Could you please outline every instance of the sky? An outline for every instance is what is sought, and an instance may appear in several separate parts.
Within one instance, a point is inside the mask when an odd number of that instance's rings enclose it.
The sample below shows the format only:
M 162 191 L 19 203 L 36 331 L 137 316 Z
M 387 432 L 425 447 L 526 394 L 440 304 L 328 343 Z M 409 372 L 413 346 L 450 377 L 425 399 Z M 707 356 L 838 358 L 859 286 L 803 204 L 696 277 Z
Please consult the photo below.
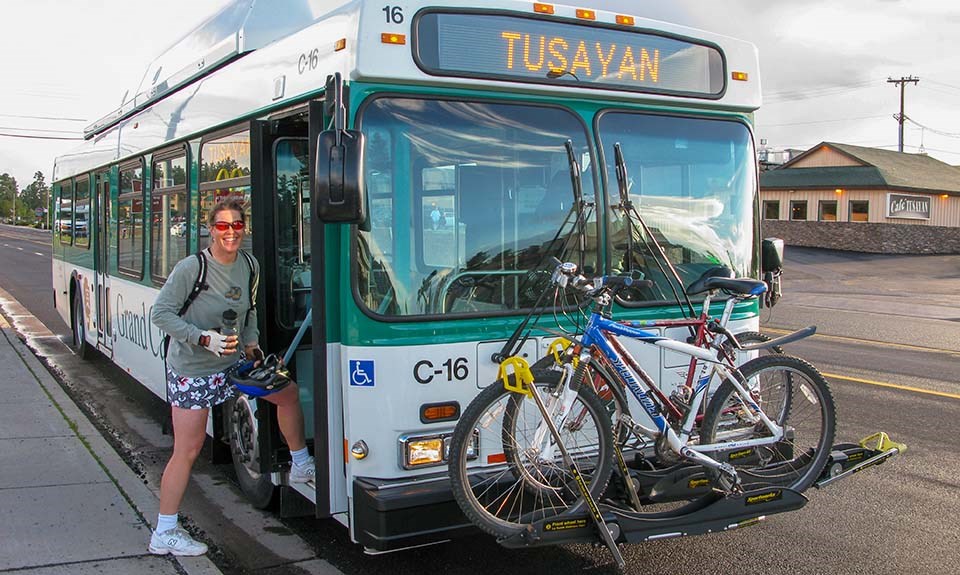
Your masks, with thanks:
M 960 2 L 953 0 L 585 0 L 568 3 L 670 21 L 750 41 L 759 47 L 763 105 L 756 115 L 756 137 L 760 149 L 808 148 L 826 141 L 897 150 L 900 88 L 887 80 L 915 76 L 920 82 L 905 87 L 905 152 L 922 152 L 955 166 L 960 164 Z M 76 141 L 37 138 L 78 138 L 84 127 L 120 106 L 125 90 L 135 90 L 150 60 L 229 0 L 166 0 L 162 3 L 137 0 L 0 0 L 0 80 L 0 173 L 11 173 L 23 189 L 39 169 L 49 181 L 55 157 L 78 145 Z

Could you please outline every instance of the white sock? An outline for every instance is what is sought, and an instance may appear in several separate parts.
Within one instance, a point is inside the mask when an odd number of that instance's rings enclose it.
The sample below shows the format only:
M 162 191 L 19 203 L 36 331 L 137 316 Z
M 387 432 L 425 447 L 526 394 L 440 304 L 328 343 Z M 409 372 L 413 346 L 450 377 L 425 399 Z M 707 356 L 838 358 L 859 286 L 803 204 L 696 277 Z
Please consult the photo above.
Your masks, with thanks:
M 309 452 L 306 446 L 300 450 L 292 451 L 290 452 L 293 460 L 293 463 L 299 467 L 303 466 L 308 462 L 309 458 Z
M 156 533 L 162 533 L 177 527 L 178 521 L 178 513 L 171 515 L 158 514 Z

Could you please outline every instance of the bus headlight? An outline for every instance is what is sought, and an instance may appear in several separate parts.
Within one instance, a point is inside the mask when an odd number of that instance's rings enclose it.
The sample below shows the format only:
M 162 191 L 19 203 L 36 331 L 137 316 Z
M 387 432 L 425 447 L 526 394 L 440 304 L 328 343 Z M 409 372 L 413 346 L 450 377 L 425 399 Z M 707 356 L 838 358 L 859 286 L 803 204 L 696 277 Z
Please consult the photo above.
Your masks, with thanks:
M 413 469 L 441 465 L 448 462 L 450 447 L 453 432 L 436 434 L 422 435 L 404 435 L 399 438 L 400 448 L 400 465 L 405 469 Z M 467 449 L 467 460 L 477 459 L 479 435 L 475 432 Z

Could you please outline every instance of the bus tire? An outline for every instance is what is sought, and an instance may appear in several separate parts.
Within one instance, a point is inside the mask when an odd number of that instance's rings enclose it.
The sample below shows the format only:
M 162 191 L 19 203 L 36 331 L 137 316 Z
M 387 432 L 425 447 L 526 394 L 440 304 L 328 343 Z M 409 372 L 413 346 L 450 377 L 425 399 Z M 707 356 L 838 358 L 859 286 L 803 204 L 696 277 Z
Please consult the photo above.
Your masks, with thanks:
M 275 490 L 268 474 L 260 473 L 260 459 L 258 435 L 258 423 L 255 412 L 254 400 L 244 395 L 239 395 L 223 403 L 225 434 L 230 446 L 234 468 L 240 488 L 253 506 L 259 509 L 266 509 L 271 505 Z
M 73 345 L 74 351 L 79 358 L 85 360 L 90 359 L 91 355 L 91 347 L 86 340 L 85 335 L 84 310 L 82 298 L 78 291 L 73 297 L 72 302 L 72 323 Z

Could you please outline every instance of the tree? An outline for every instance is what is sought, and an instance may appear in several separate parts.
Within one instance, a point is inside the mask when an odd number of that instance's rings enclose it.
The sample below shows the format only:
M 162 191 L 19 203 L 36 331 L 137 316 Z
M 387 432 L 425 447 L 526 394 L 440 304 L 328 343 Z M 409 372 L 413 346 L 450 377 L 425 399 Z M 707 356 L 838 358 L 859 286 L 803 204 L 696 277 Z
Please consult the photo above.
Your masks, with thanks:
M 34 175 L 34 181 L 22 190 L 19 200 L 23 205 L 28 218 L 34 217 L 37 208 L 45 208 L 49 197 L 49 187 L 46 185 L 44 176 L 41 171 L 37 171 Z
M 15 178 L 6 173 L 0 175 L 0 218 L 6 219 L 12 217 L 12 205 L 19 191 Z

